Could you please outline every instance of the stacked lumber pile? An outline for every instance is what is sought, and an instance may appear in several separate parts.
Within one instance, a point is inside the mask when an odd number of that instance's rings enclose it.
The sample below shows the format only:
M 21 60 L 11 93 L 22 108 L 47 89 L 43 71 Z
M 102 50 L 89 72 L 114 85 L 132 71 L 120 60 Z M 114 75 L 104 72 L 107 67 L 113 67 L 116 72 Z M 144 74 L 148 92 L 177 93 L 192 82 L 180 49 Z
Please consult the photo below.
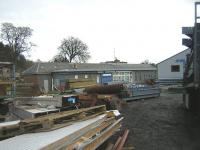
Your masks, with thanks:
M 96 85 L 96 81 L 95 80 L 83 79 L 71 79 L 67 82 L 68 86 L 67 88 L 73 89 L 76 88 L 82 88 L 90 86 L 92 86 Z
M 89 94 L 95 94 L 93 93 L 100 94 L 118 94 L 122 92 L 125 88 L 123 85 L 124 84 L 113 84 L 111 85 L 98 85 L 87 87 L 85 88 L 85 92 L 87 92 Z
M 106 148 L 106 150 L 126 150 L 124 149 L 130 150 L 134 150 L 134 147 L 124 147 L 126 141 L 128 137 L 129 131 L 129 129 L 126 129 L 124 132 L 123 136 L 119 136 L 116 141 L 115 144 L 109 143 Z
M 90 150 L 98 148 L 102 144 L 117 131 L 118 131 L 121 126 L 121 122 L 123 118 L 116 117 L 119 112 L 117 111 L 106 111 L 105 105 L 92 107 L 57 113 L 32 119 L 27 119 L 20 121 L 16 121 L 12 123 L 1 125 L 0 123 L 0 138 L 8 138 L 0 142 L 0 148 L 10 150 L 8 149 L 22 150 L 26 149 L 33 150 L 39 149 L 46 150 L 65 149 L 68 150 L 81 149 Z M 15 136 L 11 138 L 7 137 Z M 16 148 L 15 145 L 19 145 Z
M 17 81 L 16 86 L 16 96 L 19 97 L 26 97 L 33 96 L 37 96 L 41 95 L 42 92 L 41 91 L 39 88 L 39 86 L 32 83 L 23 83 L 25 82 L 19 83 Z

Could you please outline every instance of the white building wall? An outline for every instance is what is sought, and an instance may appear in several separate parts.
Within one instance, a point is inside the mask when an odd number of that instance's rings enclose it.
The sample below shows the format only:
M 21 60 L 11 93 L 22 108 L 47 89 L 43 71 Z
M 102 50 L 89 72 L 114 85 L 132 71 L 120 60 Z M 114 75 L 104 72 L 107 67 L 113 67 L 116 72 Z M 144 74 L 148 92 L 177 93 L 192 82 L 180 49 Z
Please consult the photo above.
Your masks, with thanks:
M 168 79 L 183 79 L 184 66 L 186 61 L 186 55 L 190 52 L 189 48 L 188 50 L 186 50 L 174 56 L 172 56 L 172 57 L 165 60 L 157 65 L 158 74 L 158 78 L 159 80 Z M 173 65 L 179 65 L 180 67 L 180 71 L 178 72 L 172 72 L 171 70 L 171 66 Z

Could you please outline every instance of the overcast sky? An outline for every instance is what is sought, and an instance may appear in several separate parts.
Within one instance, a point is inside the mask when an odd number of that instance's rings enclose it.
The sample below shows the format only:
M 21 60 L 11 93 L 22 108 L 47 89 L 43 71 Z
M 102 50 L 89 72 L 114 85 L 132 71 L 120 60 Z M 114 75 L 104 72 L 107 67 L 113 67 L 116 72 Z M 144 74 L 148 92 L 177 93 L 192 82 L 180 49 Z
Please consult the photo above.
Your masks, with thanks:
M 0 23 L 7 22 L 13 23 L 16 26 L 28 26 L 34 30 L 31 41 L 37 45 L 30 54 L 31 55 L 29 59 L 35 60 L 39 59 L 43 61 L 49 61 L 57 53 L 57 49 L 60 44 L 62 39 L 71 36 L 77 37 L 88 45 L 91 56 L 90 63 L 95 63 L 102 62 L 114 59 L 114 48 L 115 50 L 115 56 L 122 61 L 126 61 L 129 63 L 139 63 L 147 59 L 151 62 L 157 63 L 185 49 L 185 48 L 181 43 L 182 34 L 181 33 L 181 26 L 192 26 L 194 22 L 194 0 L 0 0 Z

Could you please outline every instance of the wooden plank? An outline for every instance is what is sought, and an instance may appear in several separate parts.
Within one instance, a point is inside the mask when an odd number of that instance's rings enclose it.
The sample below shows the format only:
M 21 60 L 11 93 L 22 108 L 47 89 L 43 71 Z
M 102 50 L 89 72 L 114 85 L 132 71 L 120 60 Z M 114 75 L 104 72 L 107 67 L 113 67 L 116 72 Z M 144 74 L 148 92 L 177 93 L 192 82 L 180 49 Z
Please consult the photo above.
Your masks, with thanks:
M 88 116 L 78 120 L 72 120 L 72 121 L 60 124 L 56 124 L 51 127 L 52 128 L 47 128 L 45 129 L 43 128 L 39 130 L 39 129 L 34 132 L 45 132 L 54 130 L 65 127 L 66 126 L 72 125 L 74 123 L 83 121 L 94 118 L 95 117 L 102 114 L 101 112 L 99 113 L 95 113 L 94 115 Z
M 93 128 L 97 126 L 103 122 L 105 119 L 106 121 L 105 114 L 104 114 L 88 120 L 75 123 L 72 125 L 53 131 L 47 132 L 33 133 L 25 134 L 8 139 L 0 142 L 0 149 L 13 150 L 38 150 L 43 148 L 50 144 L 55 143 L 68 136 L 69 139 L 65 141 L 64 142 L 64 143 L 68 142 L 72 143 L 71 142 L 78 138 L 83 134 L 91 130 L 91 128 Z M 58 145 L 54 148 L 52 148 L 52 150 L 59 149 L 59 145 Z M 73 134 L 76 132 L 78 133 L 77 134 Z M 79 132 L 76 131 L 81 131 Z
M 55 129 L 69 125 L 77 121 L 79 121 L 90 118 L 90 117 L 94 117 L 103 113 L 107 110 L 106 109 L 104 105 L 100 106 L 97 106 L 89 108 L 85 108 L 76 110 L 69 111 L 52 114 L 45 116 L 37 117 L 39 118 L 29 119 L 23 120 L 19 123 L 15 125 L 11 126 L 4 127 L 0 127 L 0 138 L 4 138 L 16 135 L 18 135 L 26 133 L 42 131 L 46 131 L 55 130 Z M 13 129 L 15 132 L 10 133 Z
M 79 149 L 88 150 L 93 150 L 97 148 L 103 143 L 110 137 L 120 128 L 121 124 L 121 122 L 123 118 L 121 118 L 119 119 L 105 130 L 101 133 L 92 139 L 91 139 L 86 142 L 82 143 L 79 147 Z
M 81 88 L 90 86 L 94 86 L 97 85 L 96 81 L 95 80 L 81 79 L 83 80 L 77 79 L 79 80 L 75 79 L 73 80 L 69 80 L 68 84 L 69 82 L 69 86 L 71 89 L 76 88 Z
M 91 112 L 95 111 L 95 110 L 104 112 L 106 109 L 107 108 L 104 105 L 98 106 L 87 108 L 78 109 L 74 110 L 61 112 L 54 114 L 50 114 L 46 116 L 42 116 L 34 119 L 26 119 L 20 122 L 27 123 L 34 122 L 48 119 L 49 120 L 54 120 L 64 117 L 68 117 L 66 116 L 81 114 L 79 113 L 85 112 L 89 113 L 91 110 Z
M 115 144 L 112 149 L 112 150 L 116 150 L 121 141 L 122 137 L 121 139 L 121 136 L 119 136 Z
M 120 145 L 118 145 L 116 150 L 122 150 L 128 136 L 129 132 L 128 128 L 126 131 L 125 129 L 125 131 L 119 144 Z
M 34 119 L 29 119 L 23 120 L 20 122 L 20 126 L 23 128 L 27 128 L 27 129 L 33 125 L 34 126 L 38 125 L 38 127 L 40 126 L 46 130 L 46 129 L 50 129 L 52 126 L 50 125 L 53 125 L 65 123 L 70 122 L 76 120 L 80 120 L 80 118 L 83 118 L 83 113 L 85 113 L 85 117 L 88 116 L 90 116 L 97 113 L 104 113 L 106 109 L 105 106 L 95 106 L 95 107 L 79 109 L 70 111 L 62 112 L 39 117 Z M 48 124 L 49 126 L 46 125 Z
M 72 143 L 69 145 L 68 144 L 65 150 L 74 150 L 77 146 L 78 148 L 78 145 L 86 140 L 87 140 L 94 136 L 98 133 L 102 131 L 102 130 L 106 128 L 113 123 L 114 123 L 115 120 L 114 117 L 110 118 L 109 118 L 102 123 L 102 124 L 93 129 L 92 129 L 88 132 L 84 134 L 81 138 L 76 140 Z
M 0 127 L 0 139 L 6 139 L 6 138 L 14 136 L 19 134 L 20 128 L 19 124 L 15 124 L 17 125 L 10 125 L 5 127 L 4 125 L 4 127 Z
M 8 85 L 16 83 L 13 81 L 0 81 L 0 84 L 5 85 L 5 84 Z
M 123 147 L 123 149 L 121 150 L 134 150 L 136 148 L 134 147 Z
M 101 119 L 100 119 L 93 123 L 75 132 L 74 132 L 71 134 L 59 140 L 44 147 L 39 150 L 54 150 L 63 149 L 63 147 L 72 143 L 77 139 L 78 139 L 88 132 L 92 129 L 97 127 L 103 122 L 106 120 L 106 116 L 104 117 Z
M 105 150 L 112 150 L 112 149 L 114 145 L 115 144 L 110 143 L 106 146 Z

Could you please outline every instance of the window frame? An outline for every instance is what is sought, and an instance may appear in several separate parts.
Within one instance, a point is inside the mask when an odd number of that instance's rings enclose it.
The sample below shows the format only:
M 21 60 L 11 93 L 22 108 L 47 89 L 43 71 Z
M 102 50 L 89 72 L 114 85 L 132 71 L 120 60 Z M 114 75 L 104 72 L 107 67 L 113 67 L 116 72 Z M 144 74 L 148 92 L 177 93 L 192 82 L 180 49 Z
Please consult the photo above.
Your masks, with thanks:
M 171 72 L 180 72 L 180 65 L 171 65 Z M 177 67 L 177 68 L 176 69 L 176 67 Z

